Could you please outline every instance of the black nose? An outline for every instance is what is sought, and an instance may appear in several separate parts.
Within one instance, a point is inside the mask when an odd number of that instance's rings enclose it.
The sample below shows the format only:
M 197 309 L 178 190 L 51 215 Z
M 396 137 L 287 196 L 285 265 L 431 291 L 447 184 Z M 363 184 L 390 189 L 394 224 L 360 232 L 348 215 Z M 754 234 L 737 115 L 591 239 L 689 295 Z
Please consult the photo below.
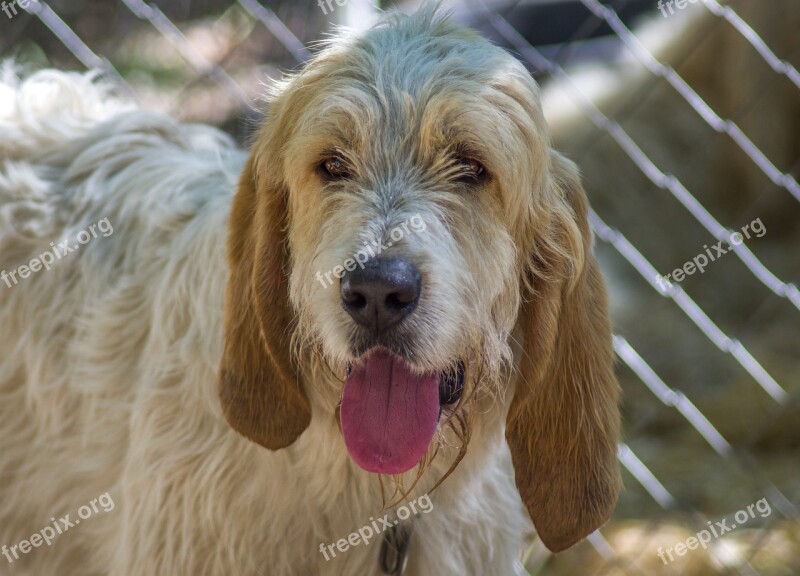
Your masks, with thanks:
M 340 291 L 342 306 L 357 323 L 377 334 L 398 323 L 415 309 L 418 303 L 421 287 L 421 276 L 419 270 L 410 262 L 401 258 L 376 258 L 367 262 L 364 267 L 346 272 L 340 282 Z

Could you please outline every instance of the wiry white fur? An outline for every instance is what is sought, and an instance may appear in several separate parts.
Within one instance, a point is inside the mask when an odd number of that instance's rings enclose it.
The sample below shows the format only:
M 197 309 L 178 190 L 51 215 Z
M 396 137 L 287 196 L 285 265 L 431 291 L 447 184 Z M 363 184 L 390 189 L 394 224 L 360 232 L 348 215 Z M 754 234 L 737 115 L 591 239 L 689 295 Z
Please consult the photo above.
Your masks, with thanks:
M 0 555 L 0 574 L 152 576 L 205 575 L 378 575 L 379 538 L 325 562 L 318 544 L 335 542 L 384 514 L 378 477 L 358 470 L 347 455 L 334 415 L 317 409 L 310 427 L 291 448 L 272 453 L 242 438 L 227 426 L 217 402 L 216 375 L 222 348 L 222 312 L 226 279 L 225 244 L 228 209 L 245 156 L 222 133 L 207 127 L 183 125 L 116 100 L 93 76 L 47 71 L 21 82 L 8 71 L 0 84 L 0 270 L 16 269 L 58 242 L 107 217 L 114 234 L 97 239 L 10 289 L 0 282 L 0 545 L 14 545 L 66 514 L 108 491 L 116 506 L 111 512 L 96 514 L 46 546 L 35 549 L 11 565 Z M 432 496 L 433 512 L 416 518 L 408 575 L 509 575 L 528 521 L 520 504 L 500 423 L 488 416 L 475 424 L 467 458 Z

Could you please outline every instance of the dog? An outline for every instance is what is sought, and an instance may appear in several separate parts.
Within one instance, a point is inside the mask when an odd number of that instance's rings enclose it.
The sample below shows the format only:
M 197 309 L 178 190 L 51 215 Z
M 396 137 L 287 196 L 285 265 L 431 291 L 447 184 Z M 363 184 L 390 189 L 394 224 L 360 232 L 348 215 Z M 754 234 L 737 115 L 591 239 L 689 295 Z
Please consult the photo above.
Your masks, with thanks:
M 602 525 L 614 510 L 620 484 L 616 452 L 619 418 L 606 292 L 593 252 L 585 195 L 575 166 L 551 148 L 535 82 L 519 61 L 429 6 L 412 15 L 390 15 L 371 30 L 331 41 L 302 71 L 273 87 L 268 112 L 248 155 L 217 129 L 177 122 L 125 102 L 95 75 L 45 71 L 23 80 L 7 69 L 0 90 L 0 334 L 0 475 L 0 533 L 2 573 L 121 575 L 508 575 L 519 569 L 518 555 L 531 523 L 548 549 L 563 551 Z

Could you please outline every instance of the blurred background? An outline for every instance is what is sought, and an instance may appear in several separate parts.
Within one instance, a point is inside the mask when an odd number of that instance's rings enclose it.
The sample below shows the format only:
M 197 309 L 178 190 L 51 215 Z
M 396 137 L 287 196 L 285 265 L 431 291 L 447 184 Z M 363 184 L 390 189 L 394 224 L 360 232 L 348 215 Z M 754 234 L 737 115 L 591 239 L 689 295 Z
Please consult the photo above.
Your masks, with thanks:
M 588 575 L 800 575 L 800 266 L 800 2 L 796 0 L 456 0 L 444 2 L 456 17 L 514 53 L 540 82 L 555 145 L 581 167 L 592 205 L 598 253 L 610 284 L 626 432 L 619 453 L 626 488 L 612 522 L 569 551 L 552 557 L 532 535 L 524 555 L 529 574 Z M 412 10 L 418 2 L 323 1 L 207 0 L 58 0 L 30 2 L 24 10 L 16 4 L 0 12 L 0 59 L 11 59 L 28 72 L 47 66 L 79 70 L 99 67 L 139 103 L 188 121 L 216 124 L 245 145 L 260 117 L 254 106 L 267 81 L 302 66 L 320 41 L 341 25 L 363 28 L 375 20 L 379 7 Z M 669 558 L 665 552 L 724 518 L 736 528 L 705 546 Z M 656 281 L 702 254 L 716 255 L 706 268 L 670 285 Z M 756 233 L 731 250 L 730 235 L 748 226 Z M 716 243 L 727 252 L 717 257 Z

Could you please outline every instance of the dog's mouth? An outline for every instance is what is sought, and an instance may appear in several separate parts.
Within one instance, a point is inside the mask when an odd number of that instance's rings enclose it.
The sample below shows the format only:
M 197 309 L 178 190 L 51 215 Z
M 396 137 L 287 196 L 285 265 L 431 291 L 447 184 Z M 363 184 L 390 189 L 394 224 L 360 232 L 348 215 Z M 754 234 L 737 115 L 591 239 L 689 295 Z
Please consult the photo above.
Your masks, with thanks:
M 381 346 L 370 351 L 349 367 L 340 409 L 340 417 L 343 436 L 349 454 L 360 467 L 369 472 L 383 474 L 398 474 L 408 471 L 419 463 L 426 453 L 435 433 L 443 409 L 458 402 L 463 392 L 465 374 L 463 363 L 459 361 L 455 368 L 442 372 L 418 373 L 401 357 Z

